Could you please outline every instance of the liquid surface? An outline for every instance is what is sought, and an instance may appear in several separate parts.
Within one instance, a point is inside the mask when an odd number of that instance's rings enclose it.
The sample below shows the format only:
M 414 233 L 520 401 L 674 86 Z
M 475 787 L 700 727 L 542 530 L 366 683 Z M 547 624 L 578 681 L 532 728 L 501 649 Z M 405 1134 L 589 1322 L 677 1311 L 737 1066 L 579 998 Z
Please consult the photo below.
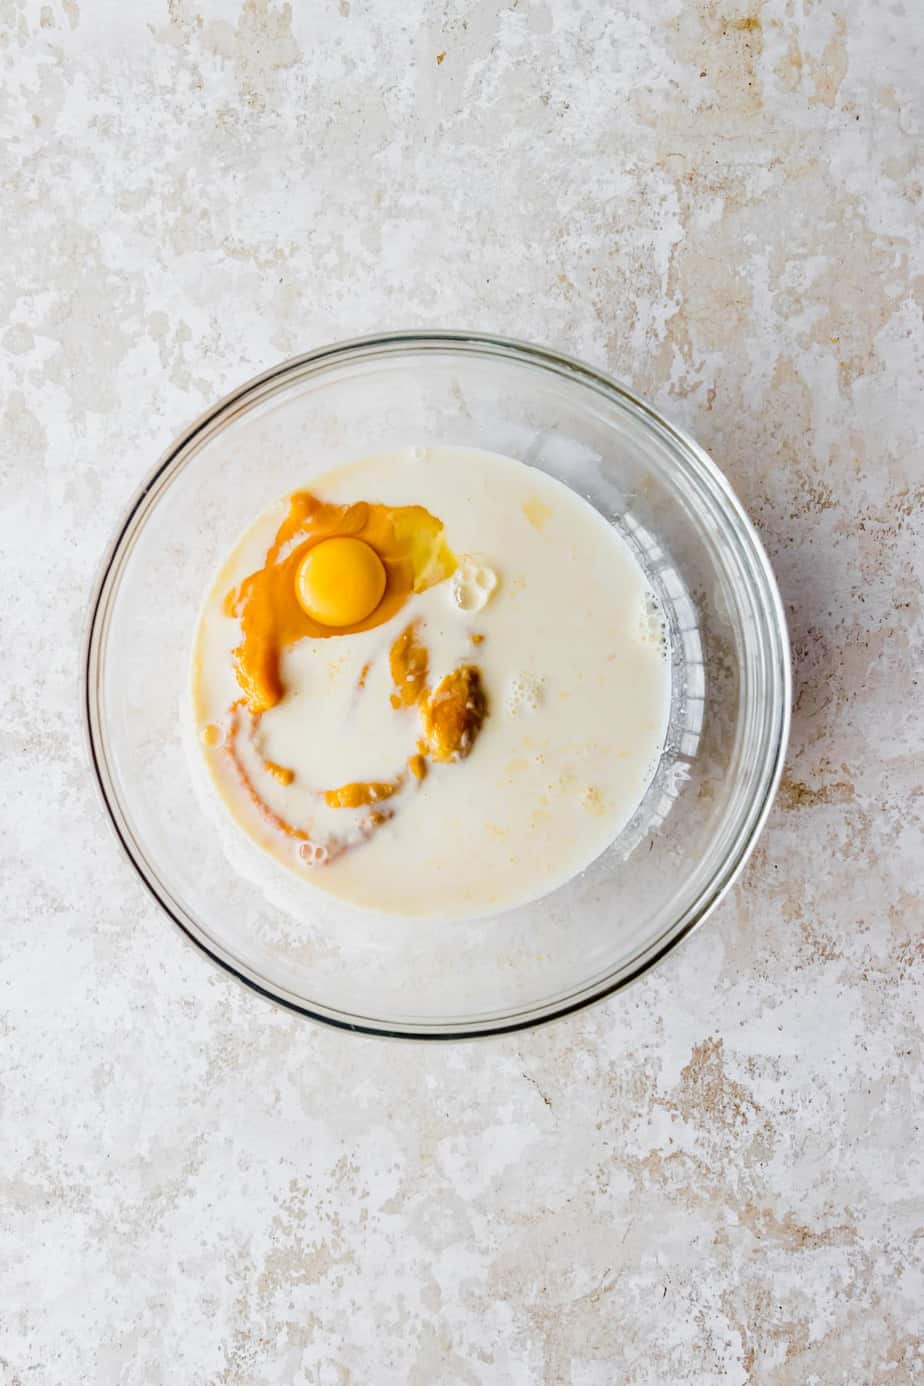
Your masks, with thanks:
M 259 517 L 234 548 L 204 605 L 195 637 L 192 701 L 200 746 L 214 785 L 236 821 L 260 846 L 312 884 L 360 905 L 410 916 L 462 917 L 507 908 L 544 894 L 580 871 L 612 842 L 637 807 L 653 775 L 668 724 L 670 674 L 655 598 L 629 548 L 592 507 L 540 470 L 493 454 L 448 448 L 385 453 L 338 469 Z M 312 549 L 346 534 L 369 544 L 382 561 L 387 581 L 379 593 L 376 564 L 360 554 L 365 570 L 328 569 L 314 587 L 298 573 Z M 350 545 L 330 554 L 339 563 L 352 562 Z M 241 598 L 257 593 L 250 611 Z

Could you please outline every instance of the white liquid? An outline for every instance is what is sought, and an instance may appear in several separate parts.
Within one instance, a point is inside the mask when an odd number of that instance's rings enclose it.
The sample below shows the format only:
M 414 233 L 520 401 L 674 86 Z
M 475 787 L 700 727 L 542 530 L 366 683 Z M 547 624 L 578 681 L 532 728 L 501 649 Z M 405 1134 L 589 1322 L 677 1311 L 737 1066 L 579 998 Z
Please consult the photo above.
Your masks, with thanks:
M 329 473 L 310 485 L 322 501 L 422 505 L 441 520 L 454 553 L 477 556 L 466 570 L 465 593 L 485 587 L 468 579 L 484 567 L 499 580 L 485 601 L 459 601 L 459 584 L 446 581 L 410 599 L 391 622 L 358 635 L 304 640 L 284 652 L 281 668 L 286 694 L 260 721 L 255 744 L 240 751 L 259 794 L 277 814 L 323 841 L 325 833 L 352 834 L 357 845 L 327 865 L 306 866 L 295 843 L 262 816 L 231 772 L 223 750 L 203 748 L 214 783 L 235 819 L 264 849 L 316 886 L 360 905 L 409 916 L 465 917 L 508 908 L 545 894 L 583 869 L 611 843 L 635 812 L 652 778 L 664 741 L 669 713 L 670 671 L 656 599 L 627 545 L 590 505 L 549 475 L 508 458 L 465 449 L 441 448 L 380 454 Z M 391 780 L 414 754 L 421 727 L 416 708 L 393 710 L 388 654 L 395 637 L 415 618 L 430 653 L 430 686 L 461 662 L 480 668 L 490 710 L 470 756 L 461 762 L 431 765 L 423 784 L 409 783 L 388 805 L 396 812 L 366 841 L 358 826 L 369 810 L 327 809 L 317 792 L 353 781 Z M 196 637 L 193 690 L 197 728 L 220 722 L 239 694 L 229 653 L 240 638 L 238 622 L 223 615 L 222 600 L 229 589 L 261 564 L 285 512 L 284 502 L 262 515 L 234 549 L 205 604 Z M 264 758 L 295 770 L 294 783 L 284 787 L 263 769 Z

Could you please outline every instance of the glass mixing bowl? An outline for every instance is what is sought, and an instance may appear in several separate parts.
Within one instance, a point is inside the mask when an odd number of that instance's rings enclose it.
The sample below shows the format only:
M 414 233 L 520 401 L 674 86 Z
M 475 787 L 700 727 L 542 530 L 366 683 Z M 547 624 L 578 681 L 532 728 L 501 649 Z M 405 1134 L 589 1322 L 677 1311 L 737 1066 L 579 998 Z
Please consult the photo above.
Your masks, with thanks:
M 602 373 L 553 352 L 514 341 L 459 332 L 422 332 L 362 339 L 311 352 L 250 381 L 207 412 L 169 449 L 130 506 L 105 562 L 92 605 L 86 653 L 86 704 L 91 759 L 112 824 L 142 879 L 176 924 L 217 963 L 276 1001 L 327 1023 L 379 1034 L 444 1039 L 504 1032 L 560 1016 L 622 987 L 648 970 L 707 916 L 740 872 L 768 812 L 782 766 L 789 722 L 790 678 L 784 614 L 770 566 L 754 530 L 716 466 L 696 443 Z M 507 454 L 552 474 L 586 498 L 622 533 L 644 567 L 669 619 L 672 711 L 667 741 L 654 780 L 632 822 L 588 869 L 549 896 L 498 916 L 448 924 L 405 921 L 353 909 L 277 866 L 226 820 L 226 811 L 202 784 L 187 702 L 192 634 L 201 602 L 220 561 L 246 526 L 270 503 L 337 464 L 393 446 L 462 445 Z

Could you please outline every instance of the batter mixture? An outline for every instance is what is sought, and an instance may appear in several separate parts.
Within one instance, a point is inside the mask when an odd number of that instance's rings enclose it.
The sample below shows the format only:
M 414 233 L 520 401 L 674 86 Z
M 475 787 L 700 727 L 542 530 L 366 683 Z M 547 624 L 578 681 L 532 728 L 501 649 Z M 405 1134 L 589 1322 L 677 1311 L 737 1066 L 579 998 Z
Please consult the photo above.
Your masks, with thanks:
M 507 457 L 464 449 L 441 448 L 383 453 L 330 472 L 258 518 L 233 549 L 205 602 L 194 641 L 193 700 L 198 736 L 212 781 L 235 821 L 267 852 L 323 890 L 378 910 L 412 916 L 462 917 L 507 908 L 542 895 L 583 869 L 612 842 L 635 811 L 655 771 L 669 717 L 670 672 L 660 613 L 644 574 L 626 544 L 592 506 L 548 474 Z

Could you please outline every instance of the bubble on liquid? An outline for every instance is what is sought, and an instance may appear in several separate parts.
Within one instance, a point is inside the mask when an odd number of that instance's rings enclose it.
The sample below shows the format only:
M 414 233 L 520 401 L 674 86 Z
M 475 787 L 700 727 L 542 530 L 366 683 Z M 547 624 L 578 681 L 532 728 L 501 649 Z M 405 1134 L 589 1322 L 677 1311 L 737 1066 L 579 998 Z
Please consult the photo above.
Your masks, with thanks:
M 468 613 L 481 611 L 486 605 L 498 585 L 497 573 L 482 559 L 476 555 L 464 555 L 451 579 L 450 588 L 453 602 L 461 610 Z
M 638 632 L 641 642 L 653 646 L 666 660 L 669 650 L 668 630 L 666 620 L 660 604 L 654 594 L 649 591 L 644 594 L 640 607 Z
M 311 867 L 323 865 L 327 862 L 329 855 L 328 849 L 324 846 L 307 841 L 303 841 L 299 845 L 297 853 L 302 863 L 307 866 Z
M 505 708 L 510 716 L 518 717 L 535 712 L 541 706 L 544 696 L 544 681 L 541 677 L 525 674 L 519 674 L 512 677 L 505 692 Z

